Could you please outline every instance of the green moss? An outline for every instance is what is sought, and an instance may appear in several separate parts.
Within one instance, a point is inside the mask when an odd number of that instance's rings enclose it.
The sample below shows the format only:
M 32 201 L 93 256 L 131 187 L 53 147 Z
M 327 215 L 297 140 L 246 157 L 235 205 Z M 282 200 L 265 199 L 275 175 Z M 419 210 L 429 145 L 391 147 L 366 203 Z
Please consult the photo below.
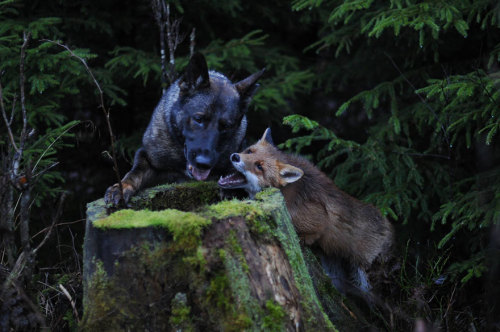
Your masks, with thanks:
M 279 192 L 279 189 L 275 188 L 268 188 L 264 190 L 259 192 L 255 195 L 255 199 L 261 201 L 265 202 L 267 201 L 271 201 L 276 199 L 276 193 Z
M 236 232 L 232 229 L 226 240 L 227 244 L 228 244 L 232 254 L 238 259 L 240 264 L 245 272 L 249 274 L 249 267 L 247 263 L 246 259 L 244 255 L 243 250 L 236 236 Z
M 263 319 L 263 326 L 266 331 L 280 331 L 284 330 L 284 325 L 285 321 L 286 313 L 282 307 L 276 301 L 272 300 L 268 300 L 266 303 L 266 314 Z
M 225 312 L 231 310 L 231 295 L 229 292 L 230 289 L 228 277 L 225 275 L 218 275 L 211 279 L 206 294 L 207 308 L 211 304 L 215 304 L 217 308 Z
M 193 268 L 199 268 L 200 270 L 204 270 L 207 264 L 207 262 L 205 258 L 204 250 L 200 245 L 196 250 L 195 254 L 191 256 L 187 256 L 182 259 Z
M 190 332 L 195 330 L 191 317 L 191 308 L 187 304 L 187 298 L 185 293 L 177 293 L 172 301 L 171 308 L 171 315 L 169 319 L 170 324 L 174 327 L 175 330 L 182 331 Z
M 98 200 L 94 201 L 87 204 L 87 217 L 92 220 L 96 220 L 97 219 L 107 217 L 106 206 L 103 198 Z
M 224 219 L 229 217 L 240 216 L 245 216 L 250 218 L 256 215 L 262 215 L 263 213 L 261 208 L 259 208 L 255 202 L 251 200 L 241 200 L 234 199 L 232 200 L 228 200 L 222 201 L 216 204 L 208 206 L 204 212 L 207 217 L 214 217 L 220 219 Z
M 219 198 L 219 190 L 215 182 L 205 182 L 198 181 L 194 182 L 189 182 L 178 184 L 170 184 L 162 185 L 144 190 L 132 198 L 130 203 L 133 209 L 141 209 L 160 210 L 168 208 L 186 211 L 192 211 L 204 205 L 216 202 Z
M 118 211 L 105 218 L 94 221 L 93 225 L 98 228 L 105 229 L 122 229 L 152 227 L 163 227 L 172 233 L 174 241 L 178 242 L 182 246 L 187 246 L 191 247 L 197 245 L 202 229 L 211 224 L 210 220 L 192 212 L 184 212 L 172 209 L 157 211 L 142 210 L 138 211 L 127 209 Z
M 283 198 L 281 195 L 275 195 L 272 199 L 277 200 L 281 200 L 281 204 L 278 204 L 279 208 L 272 209 L 273 219 L 277 222 L 277 226 L 273 234 L 278 238 L 290 262 L 297 287 L 302 297 L 301 302 L 305 312 L 304 322 L 306 326 L 306 330 L 315 330 L 325 325 L 317 319 L 318 314 L 322 315 L 328 329 L 337 331 L 322 308 L 315 291 L 312 280 L 306 266 L 301 247 Z M 270 196 L 266 196 L 268 201 Z
M 229 284 L 235 303 L 232 314 L 233 318 L 231 320 L 234 322 L 251 322 L 251 325 L 243 327 L 247 330 L 258 330 L 259 323 L 261 322 L 261 308 L 256 298 L 252 296 L 250 282 L 246 273 L 239 262 L 239 260 L 231 255 L 227 254 L 224 261 L 225 270 L 229 280 L 232 280 Z M 240 319 L 245 315 L 250 319 Z M 242 326 L 237 329 L 241 331 Z
M 240 200 L 234 199 L 220 202 L 209 206 L 203 211 L 201 213 L 208 217 L 222 219 L 239 216 L 243 216 L 247 222 L 250 229 L 254 234 L 264 236 L 273 234 L 269 223 L 272 223 L 272 218 L 270 218 L 270 207 L 254 200 Z

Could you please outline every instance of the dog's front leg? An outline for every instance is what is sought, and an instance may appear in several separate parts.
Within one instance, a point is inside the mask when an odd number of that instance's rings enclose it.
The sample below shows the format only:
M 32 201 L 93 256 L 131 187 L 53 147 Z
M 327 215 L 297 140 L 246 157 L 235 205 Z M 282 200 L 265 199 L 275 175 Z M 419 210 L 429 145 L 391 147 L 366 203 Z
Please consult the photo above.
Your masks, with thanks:
M 137 191 L 145 186 L 153 180 L 157 172 L 154 169 L 149 161 L 147 154 L 144 148 L 142 146 L 135 154 L 133 167 L 124 177 L 121 181 L 123 192 L 123 200 L 126 205 L 130 199 Z M 119 205 L 122 198 L 122 194 L 118 182 L 107 189 L 105 195 L 105 202 L 116 206 Z

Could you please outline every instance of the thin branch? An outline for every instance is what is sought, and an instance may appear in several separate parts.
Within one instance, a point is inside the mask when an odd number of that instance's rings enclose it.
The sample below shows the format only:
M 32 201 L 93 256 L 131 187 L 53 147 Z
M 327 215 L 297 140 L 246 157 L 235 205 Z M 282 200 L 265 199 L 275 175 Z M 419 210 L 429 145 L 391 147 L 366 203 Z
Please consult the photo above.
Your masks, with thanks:
M 161 78 L 162 90 L 163 94 L 167 91 L 167 79 L 166 60 L 165 37 L 165 26 L 163 16 L 164 9 L 164 4 L 163 0 L 152 0 L 151 3 L 153 11 L 154 16 L 158 26 L 160 34 L 160 43 L 161 65 Z
M 11 175 L 11 180 L 15 181 L 19 175 L 19 169 L 24 152 L 25 145 L 28 138 L 28 127 L 25 90 L 25 72 L 26 50 L 31 37 L 31 32 L 23 32 L 23 42 L 20 53 L 20 76 L 19 80 L 20 92 L 20 97 L 23 127 L 20 136 L 19 149 L 15 154 L 13 160 L 13 171 Z M 24 186 L 18 186 L 21 190 L 20 211 L 20 234 L 21 246 L 24 252 L 29 253 L 30 247 L 29 227 L 30 211 L 29 207 L 31 199 L 31 172 L 28 164 L 24 171 L 26 180 L 26 181 Z
M 168 76 L 171 84 L 176 80 L 175 67 L 175 55 L 174 55 L 178 45 L 181 43 L 185 36 L 181 36 L 179 31 L 181 20 L 179 19 L 171 21 L 170 16 L 170 4 L 166 4 L 162 2 L 165 15 L 166 22 L 167 42 L 169 50 L 169 67 Z
M 191 33 L 190 36 L 190 56 L 191 58 L 194 54 L 195 46 L 195 28 L 193 28 Z
M 16 103 L 17 99 L 17 95 L 14 95 L 13 101 L 12 102 L 12 106 L 11 115 L 9 121 L 9 125 L 12 125 L 14 119 Z
M 73 312 L 75 316 L 77 323 L 81 322 L 80 321 L 78 313 L 75 302 L 68 291 L 67 290 L 62 284 L 59 284 L 59 287 L 70 302 L 71 306 L 72 306 Z
M 52 40 L 44 39 L 41 41 L 46 41 L 59 46 L 63 48 L 69 52 L 71 56 L 76 58 L 81 62 L 92 79 L 99 92 L 100 100 L 100 106 L 103 111 L 106 121 L 111 142 L 111 155 L 112 153 L 115 174 L 117 178 L 120 192 L 122 197 L 120 199 L 123 203 L 123 188 L 119 171 L 117 163 L 116 151 L 115 144 L 116 146 L 115 140 L 110 121 L 110 114 L 109 110 L 105 107 L 104 102 L 104 95 L 100 85 L 92 72 L 84 59 L 77 55 L 67 46 L 58 42 Z
M 76 122 L 75 124 L 71 126 L 64 131 L 54 139 L 51 143 L 43 152 L 38 159 L 33 168 L 32 171 L 34 173 L 39 163 L 45 155 L 47 153 L 48 153 L 50 148 L 65 134 L 70 130 L 74 128 L 77 124 Z
M 483 82 L 482 78 L 481 77 L 481 73 L 480 73 L 478 68 L 475 69 L 475 70 L 478 78 L 480 87 L 481 87 L 489 99 L 490 99 L 491 103 L 497 105 L 495 106 L 499 106 L 497 102 L 491 94 Z M 476 83 L 475 81 L 474 83 Z
M 408 153 L 396 151 L 393 152 L 403 155 L 407 155 L 410 156 L 426 158 L 439 158 L 443 159 L 450 160 L 450 156 L 435 154 L 417 153 Z
M 11 128 L 11 121 L 8 121 L 3 101 L 3 91 L 2 86 L 0 81 L 0 109 L 2 113 L 2 116 L 4 120 L 8 133 L 9 138 L 12 146 L 16 152 L 20 152 L 15 142 Z
M 391 56 L 384 52 L 385 55 L 390 61 L 394 67 L 400 74 L 403 78 L 410 86 L 423 104 L 432 112 L 436 120 L 440 126 L 447 144 L 448 146 L 448 152 L 450 148 L 450 143 L 447 132 L 434 109 L 430 106 L 422 96 L 418 93 L 416 88 L 400 69 Z
M 70 222 L 60 223 L 55 224 L 54 226 L 59 227 L 59 226 L 70 225 L 78 223 L 82 223 L 80 222 L 87 220 L 85 219 L 81 219 L 74 221 Z M 39 232 L 32 236 L 32 240 L 33 239 L 45 232 L 51 230 L 52 226 L 53 225 L 51 225 L 39 231 Z
M 23 32 L 23 39 L 24 41 L 21 47 L 20 64 L 20 83 L 19 81 L 20 89 L 21 107 L 22 113 L 23 127 L 21 132 L 20 145 L 19 151 L 23 152 L 27 137 L 27 114 L 25 102 L 25 67 L 26 49 L 29 43 L 31 36 L 31 32 Z
M 48 231 L 45 235 L 43 239 L 38 245 L 34 250 L 33 248 L 32 254 L 35 255 L 38 251 L 45 243 L 49 238 L 55 225 L 56 225 L 61 216 L 62 212 L 62 208 L 67 195 L 67 193 L 63 192 L 60 197 L 58 203 L 56 212 L 53 217 L 52 223 L 49 230 Z

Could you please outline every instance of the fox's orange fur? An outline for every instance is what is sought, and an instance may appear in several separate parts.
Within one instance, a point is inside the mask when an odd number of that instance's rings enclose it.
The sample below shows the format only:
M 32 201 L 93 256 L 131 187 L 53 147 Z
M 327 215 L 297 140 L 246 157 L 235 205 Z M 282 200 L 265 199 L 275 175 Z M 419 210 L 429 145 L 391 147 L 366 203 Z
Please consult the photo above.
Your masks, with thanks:
M 247 178 L 247 183 L 244 188 L 252 195 L 264 187 L 274 187 L 279 188 L 284 196 L 287 207 L 297 232 L 307 245 L 317 244 L 327 256 L 333 255 L 341 257 L 364 269 L 368 268 L 376 257 L 385 255 L 391 245 L 393 233 L 392 225 L 380 213 L 374 206 L 360 201 L 337 188 L 333 181 L 307 160 L 298 156 L 286 154 L 278 150 L 271 142 L 269 128 L 257 143 L 240 153 L 231 155 L 231 159 L 235 168 Z

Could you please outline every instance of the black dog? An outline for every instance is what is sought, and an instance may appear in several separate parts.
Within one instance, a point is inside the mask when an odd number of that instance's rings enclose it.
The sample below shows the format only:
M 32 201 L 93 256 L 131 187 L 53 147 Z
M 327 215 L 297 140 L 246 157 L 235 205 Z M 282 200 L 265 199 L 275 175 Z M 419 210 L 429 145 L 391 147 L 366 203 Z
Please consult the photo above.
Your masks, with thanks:
M 182 77 L 171 85 L 160 101 L 143 136 L 143 146 L 136 152 L 133 167 L 122 180 L 122 184 L 125 204 L 139 189 L 161 183 L 181 181 L 188 178 L 199 180 L 214 179 L 230 170 L 229 154 L 240 150 L 246 132 L 247 120 L 245 115 L 247 107 L 258 86 L 256 82 L 264 70 L 258 72 L 235 84 L 222 74 L 214 71 L 208 71 L 205 59 L 199 52 L 192 57 Z M 119 184 L 115 184 L 107 189 L 104 200 L 117 206 L 121 198 Z

